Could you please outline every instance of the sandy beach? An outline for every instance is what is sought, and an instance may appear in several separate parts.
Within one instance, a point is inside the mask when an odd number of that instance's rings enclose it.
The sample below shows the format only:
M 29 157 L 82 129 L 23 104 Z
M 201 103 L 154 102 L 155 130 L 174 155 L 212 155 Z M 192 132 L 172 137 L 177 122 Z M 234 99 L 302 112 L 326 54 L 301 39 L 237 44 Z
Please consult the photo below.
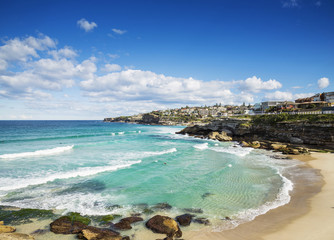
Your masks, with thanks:
M 203 239 L 206 240 L 250 240 L 254 239 L 273 240 L 285 239 L 298 240 L 312 239 L 332 240 L 334 235 L 334 229 L 332 225 L 334 216 L 334 154 L 326 153 L 313 153 L 309 155 L 290 156 L 296 159 L 305 162 L 305 171 L 318 169 L 318 174 L 322 176 L 316 179 L 303 180 L 295 182 L 295 187 L 291 197 L 290 203 L 281 207 L 274 209 L 263 215 L 256 217 L 253 221 L 240 225 L 234 229 L 221 232 L 210 232 L 210 228 L 197 231 L 192 228 L 182 228 L 184 239 L 191 240 Z M 44 221 L 32 224 L 16 226 L 18 232 L 29 234 L 39 228 L 46 229 L 50 222 Z M 154 234 L 150 231 L 146 229 L 142 229 L 131 234 L 133 239 L 139 240 L 146 239 L 156 239 L 164 235 Z M 39 236 L 37 234 L 34 239 L 75 239 L 75 236 L 57 235 L 50 232 Z M 130 233 L 122 232 L 122 236 Z

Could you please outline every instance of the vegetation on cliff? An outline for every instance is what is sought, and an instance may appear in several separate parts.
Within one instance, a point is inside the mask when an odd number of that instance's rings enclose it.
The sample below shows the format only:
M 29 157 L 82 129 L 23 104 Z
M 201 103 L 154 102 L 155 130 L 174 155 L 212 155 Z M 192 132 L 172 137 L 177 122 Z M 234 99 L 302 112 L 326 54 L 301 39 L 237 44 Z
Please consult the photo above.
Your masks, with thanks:
M 283 114 L 267 115 L 256 115 L 251 117 L 252 121 L 252 123 L 259 124 L 273 124 L 281 122 L 296 122 L 315 123 L 333 123 L 334 121 L 334 114 L 310 114 L 304 115 L 294 114 L 296 115 L 285 113 L 281 113 Z

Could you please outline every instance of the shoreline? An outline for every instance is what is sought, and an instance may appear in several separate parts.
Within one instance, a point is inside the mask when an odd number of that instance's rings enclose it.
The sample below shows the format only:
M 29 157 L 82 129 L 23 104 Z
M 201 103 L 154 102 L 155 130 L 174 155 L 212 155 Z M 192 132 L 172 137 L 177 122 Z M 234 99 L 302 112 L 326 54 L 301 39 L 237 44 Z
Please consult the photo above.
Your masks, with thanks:
M 315 183 L 314 187 L 304 186 L 303 182 L 297 183 L 291 195 L 291 201 L 285 205 L 271 210 L 265 214 L 257 217 L 252 221 L 238 226 L 234 229 L 217 233 L 211 232 L 202 233 L 190 232 L 184 235 L 185 239 L 194 240 L 219 240 L 278 240 L 285 239 L 298 240 L 307 239 L 311 240 L 315 239 L 328 240 L 333 239 L 334 231 L 332 227 L 332 221 L 334 217 L 334 210 L 331 201 L 334 196 L 334 155 L 329 153 L 315 153 L 313 152 L 309 155 L 294 155 L 290 157 L 306 163 L 305 169 L 309 167 L 318 171 L 322 178 L 321 182 Z
M 330 224 L 334 216 L 334 210 L 331 205 L 330 201 L 334 196 L 333 185 L 334 187 L 334 158 L 333 154 L 327 153 L 311 153 L 311 155 L 294 155 L 289 157 L 302 161 L 306 164 L 300 168 L 305 168 L 305 171 L 319 169 L 318 172 L 321 176 L 321 181 L 310 182 L 306 184 L 302 181 L 295 183 L 294 189 L 291 194 L 291 199 L 289 203 L 283 206 L 273 209 L 262 215 L 257 216 L 254 220 L 240 225 L 233 229 L 220 232 L 210 232 L 210 227 L 205 227 L 198 230 L 190 227 L 182 227 L 183 234 L 183 238 L 187 240 L 209 240 L 213 239 L 226 240 L 260 239 L 267 240 L 290 239 L 318 239 L 327 240 L 331 239 L 334 234 L 334 230 Z M 17 232 L 29 234 L 38 229 L 45 229 L 52 221 L 44 220 L 29 224 L 16 226 Z M 144 239 L 156 239 L 163 236 L 153 233 L 149 230 L 144 228 L 140 229 L 135 228 L 137 231 L 130 233 L 131 239 L 139 240 Z M 36 240 L 46 239 L 62 239 L 67 240 L 76 239 L 74 235 L 58 235 L 48 232 L 42 235 L 34 235 Z M 123 231 L 121 235 L 127 235 L 131 232 Z M 306 229 L 313 229 L 309 232 L 304 230 Z M 312 236 L 314 238 L 306 238 Z M 327 226 L 325 229 L 324 224 Z

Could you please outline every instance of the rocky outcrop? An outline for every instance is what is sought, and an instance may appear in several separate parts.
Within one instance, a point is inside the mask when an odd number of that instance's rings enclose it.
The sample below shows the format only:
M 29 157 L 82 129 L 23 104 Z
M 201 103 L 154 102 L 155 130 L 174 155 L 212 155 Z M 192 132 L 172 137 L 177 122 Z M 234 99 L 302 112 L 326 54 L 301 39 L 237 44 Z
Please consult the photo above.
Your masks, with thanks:
M 82 223 L 78 221 L 72 221 L 70 217 L 66 216 L 64 216 L 56 220 L 50 224 L 50 231 L 55 233 L 58 234 L 76 234 L 80 232 L 82 230 L 88 227 L 87 226 L 87 225 Z
M 116 229 L 123 230 L 127 230 L 132 229 L 132 228 L 131 224 L 136 222 L 143 221 L 143 218 L 135 216 L 131 217 L 129 217 L 121 219 L 118 223 L 114 224 L 114 226 Z
M 103 229 L 95 227 L 89 226 L 84 229 L 81 230 L 78 235 L 77 235 L 79 239 L 92 240 L 122 240 L 122 236 L 120 236 L 118 232 L 115 232 L 109 229 Z
M 159 233 L 166 234 L 168 238 L 178 237 L 178 238 L 182 236 L 182 231 L 181 231 L 179 226 L 176 221 L 171 218 L 166 216 L 156 215 L 147 221 L 146 226 L 146 227 L 150 229 L 155 233 Z
M 188 127 L 177 133 L 182 134 L 186 134 L 197 137 L 204 137 L 221 141 L 228 141 L 232 140 L 241 142 L 243 146 L 247 146 L 257 148 L 273 149 L 274 150 L 289 154 L 297 154 L 307 152 L 306 147 L 311 147 L 334 150 L 334 123 L 325 123 L 317 122 L 313 123 L 305 122 L 280 122 L 272 124 L 264 123 L 254 123 L 250 120 L 228 119 L 223 120 L 217 120 L 203 126 L 197 126 Z
M 11 226 L 4 225 L 4 222 L 2 221 L 0 221 L 0 233 L 11 233 L 16 231 L 16 228 Z
M 182 214 L 184 215 L 177 216 L 176 219 L 182 227 L 183 226 L 189 226 L 192 220 L 193 216 L 194 215 L 188 214 Z

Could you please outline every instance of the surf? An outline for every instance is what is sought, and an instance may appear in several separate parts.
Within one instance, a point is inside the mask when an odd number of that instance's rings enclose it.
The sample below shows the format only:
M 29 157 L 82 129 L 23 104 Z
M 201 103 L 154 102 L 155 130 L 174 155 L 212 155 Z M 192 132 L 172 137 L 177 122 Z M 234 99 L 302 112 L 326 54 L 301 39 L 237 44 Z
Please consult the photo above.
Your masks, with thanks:
M 50 149 L 39 150 L 31 152 L 14 153 L 8 154 L 4 154 L 0 155 L 0 159 L 12 159 L 19 158 L 36 157 L 53 155 L 60 154 L 64 152 L 71 151 L 74 147 L 74 145 L 68 145 L 70 146 L 52 148 Z

